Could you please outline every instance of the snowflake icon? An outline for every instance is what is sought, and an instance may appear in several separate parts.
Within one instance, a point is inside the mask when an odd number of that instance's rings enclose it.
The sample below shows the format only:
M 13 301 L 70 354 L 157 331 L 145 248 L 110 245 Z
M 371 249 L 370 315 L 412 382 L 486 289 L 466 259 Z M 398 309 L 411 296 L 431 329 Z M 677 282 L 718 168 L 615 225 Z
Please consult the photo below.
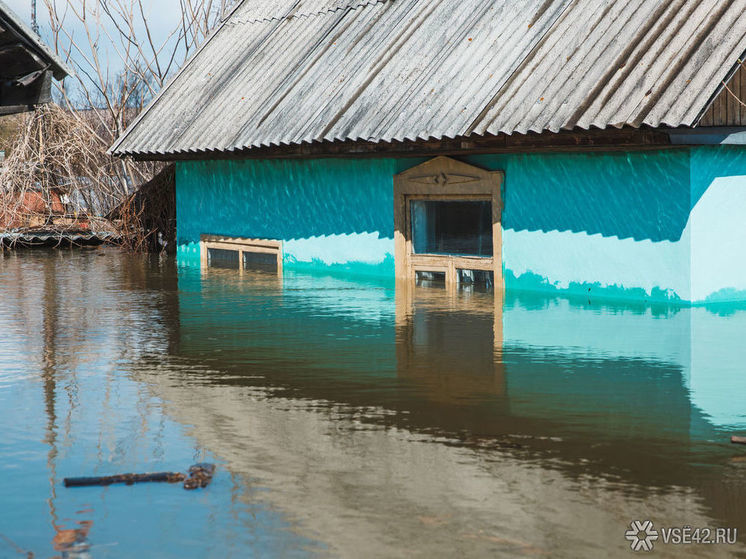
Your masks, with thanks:
M 630 546 L 632 550 L 636 552 L 641 551 L 649 552 L 653 550 L 654 542 L 659 538 L 658 533 L 655 529 L 652 521 L 648 520 L 644 521 L 633 521 L 630 525 L 630 529 L 625 532 L 626 539 L 631 542 Z

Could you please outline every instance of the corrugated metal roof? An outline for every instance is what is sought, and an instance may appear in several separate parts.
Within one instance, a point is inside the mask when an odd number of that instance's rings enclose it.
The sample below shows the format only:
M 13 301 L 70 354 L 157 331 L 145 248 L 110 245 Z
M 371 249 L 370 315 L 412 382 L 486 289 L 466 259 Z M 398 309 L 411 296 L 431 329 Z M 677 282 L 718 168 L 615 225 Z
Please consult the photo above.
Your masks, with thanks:
M 0 29 L 6 26 L 13 28 L 13 32 L 17 37 L 21 38 L 43 58 L 46 63 L 50 65 L 56 79 L 61 80 L 68 76 L 74 75 L 74 73 L 40 38 L 14 11 L 10 9 L 4 1 L 0 0 Z
M 117 154 L 159 155 L 211 151 L 232 151 L 252 147 L 339 140 L 393 141 L 505 133 L 518 133 L 632 126 L 693 126 L 746 47 L 746 0 L 394 0 L 245 0 L 112 149 Z
M 387 0 L 247 0 L 238 6 L 236 12 L 230 20 L 230 24 L 252 23 L 275 20 L 280 20 L 284 18 L 315 16 L 343 9 L 359 7 L 386 1 Z

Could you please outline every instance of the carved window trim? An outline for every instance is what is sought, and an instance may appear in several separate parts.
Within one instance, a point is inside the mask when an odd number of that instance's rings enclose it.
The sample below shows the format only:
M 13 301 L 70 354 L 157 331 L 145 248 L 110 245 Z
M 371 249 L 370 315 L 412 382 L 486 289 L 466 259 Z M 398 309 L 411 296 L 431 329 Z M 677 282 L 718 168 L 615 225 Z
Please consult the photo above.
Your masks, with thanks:
M 441 156 L 394 176 L 395 265 L 397 278 L 414 281 L 417 271 L 446 272 L 446 287 L 457 286 L 458 269 L 493 271 L 495 288 L 502 288 L 504 284 L 502 269 L 502 187 L 504 176 L 502 171 L 489 171 L 446 157 Z M 492 204 L 492 219 L 493 257 L 484 257 L 414 254 L 412 239 L 410 201 L 418 199 L 441 200 L 489 200 Z
M 204 234 L 200 236 L 200 255 L 202 268 L 209 268 L 208 250 L 212 249 L 225 250 L 238 252 L 239 270 L 243 273 L 245 269 L 244 264 L 244 253 L 265 254 L 275 255 L 277 263 L 277 272 L 278 276 L 282 276 L 283 270 L 283 245 L 282 241 L 263 239 L 257 239 L 210 235 Z

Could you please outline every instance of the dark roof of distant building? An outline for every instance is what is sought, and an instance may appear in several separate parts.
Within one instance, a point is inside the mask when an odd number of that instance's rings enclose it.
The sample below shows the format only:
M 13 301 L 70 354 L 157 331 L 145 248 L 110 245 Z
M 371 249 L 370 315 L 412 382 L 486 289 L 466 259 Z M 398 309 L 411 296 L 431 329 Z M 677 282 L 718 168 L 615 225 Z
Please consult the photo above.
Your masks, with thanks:
M 55 79 L 60 80 L 74 73 L 41 39 L 24 21 L 7 6 L 4 1 L 0 0 L 0 59 L 4 58 L 10 54 L 9 52 L 12 47 L 17 46 L 25 51 L 25 60 L 16 59 L 12 61 L 17 63 L 26 62 L 28 66 L 47 67 L 52 70 Z M 4 78 L 9 72 L 10 60 L 3 60 L 0 66 Z

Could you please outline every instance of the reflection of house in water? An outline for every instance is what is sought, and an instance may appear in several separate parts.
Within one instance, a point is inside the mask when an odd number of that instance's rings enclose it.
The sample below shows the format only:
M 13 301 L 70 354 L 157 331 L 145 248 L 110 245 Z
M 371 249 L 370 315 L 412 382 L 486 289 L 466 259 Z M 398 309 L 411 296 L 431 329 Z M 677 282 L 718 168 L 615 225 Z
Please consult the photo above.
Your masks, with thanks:
M 710 516 L 731 525 L 746 527 L 740 502 L 744 493 L 738 470 L 727 467 L 734 450 L 724 440 L 739 418 L 722 412 L 738 404 L 738 392 L 721 394 L 716 406 L 698 407 L 699 397 L 717 377 L 699 369 L 691 344 L 691 325 L 711 318 L 719 323 L 722 341 L 710 366 L 721 373 L 742 350 L 734 337 L 746 316 L 719 317 L 706 310 L 638 305 L 596 306 L 587 301 L 510 295 L 495 305 L 492 295 L 420 288 L 395 292 L 391 285 L 287 274 L 282 282 L 227 270 L 179 271 L 178 331 L 166 377 L 147 359 L 135 375 L 166 401 L 170 415 L 194 427 L 195 437 L 227 460 L 231 468 L 267 482 L 278 505 L 305 519 L 321 533 L 344 539 L 334 524 L 341 515 L 350 540 L 367 537 L 352 528 L 358 520 L 375 534 L 382 511 L 410 511 L 390 514 L 406 525 L 423 506 L 431 513 L 426 521 L 449 523 L 448 514 L 468 513 L 475 526 L 488 523 L 498 501 L 507 515 L 527 522 L 525 507 L 540 521 L 545 521 L 535 503 L 577 508 L 577 518 L 604 526 L 612 501 L 619 520 L 641 506 L 662 518 Z M 405 442 L 430 438 L 447 442 L 447 449 Z M 591 492 L 597 504 L 587 510 L 581 505 Z M 555 518 L 548 530 L 565 530 Z
M 401 286 L 396 295 L 397 331 L 396 349 L 398 373 L 401 380 L 420 385 L 430 399 L 451 403 L 472 399 L 482 400 L 505 394 L 505 374 L 502 358 L 502 293 L 458 293 L 427 289 L 414 289 L 410 286 Z
M 601 471 L 625 470 L 652 483 L 669 483 L 671 464 L 685 461 L 690 452 L 710 452 L 706 441 L 725 437 L 718 429 L 732 429 L 744 424 L 737 395 L 745 382 L 729 372 L 742 350 L 736 336 L 744 313 L 723 320 L 706 310 L 637 305 L 598 307 L 563 299 L 508 296 L 502 305 L 487 294 L 451 294 L 418 288 L 409 294 L 384 286 L 311 276 L 286 276 L 284 287 L 262 285 L 232 272 L 183 273 L 180 282 L 178 354 L 214 370 L 214 382 L 285 388 L 303 398 L 333 401 L 355 406 L 380 406 L 403 413 L 397 420 L 412 428 L 454 434 L 465 432 L 484 438 L 514 435 L 527 438 L 543 448 L 546 437 L 561 437 L 567 458 L 592 455 Z M 720 321 L 721 343 L 704 367 L 691 340 L 691 324 L 711 319 Z M 716 402 L 712 395 L 722 384 L 725 377 L 736 390 L 720 392 Z M 707 408 L 697 405 L 709 399 Z

